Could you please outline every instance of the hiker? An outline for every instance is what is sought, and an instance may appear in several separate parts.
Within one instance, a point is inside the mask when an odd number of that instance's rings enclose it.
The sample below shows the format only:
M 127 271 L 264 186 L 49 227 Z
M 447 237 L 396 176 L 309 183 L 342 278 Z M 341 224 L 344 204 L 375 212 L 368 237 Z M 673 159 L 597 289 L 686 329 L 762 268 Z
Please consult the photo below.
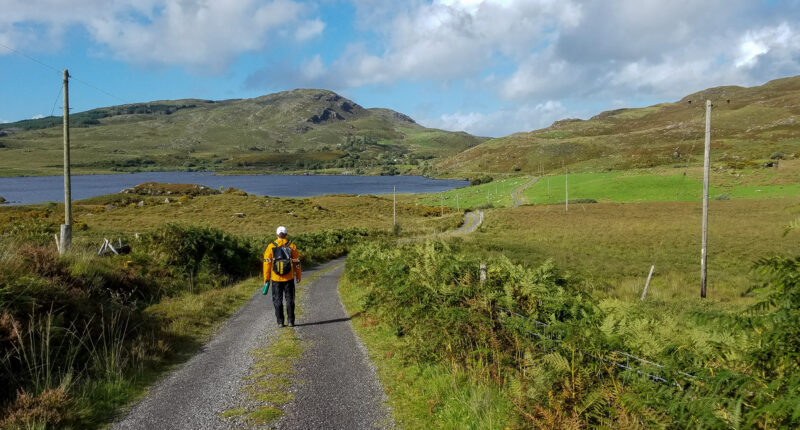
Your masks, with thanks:
M 286 297 L 286 312 L 289 326 L 293 328 L 295 320 L 295 279 L 298 284 L 301 280 L 301 270 L 298 250 L 295 245 L 288 240 L 286 227 L 281 226 L 276 229 L 277 239 L 268 245 L 264 253 L 263 266 L 263 275 L 265 283 L 269 282 L 272 289 L 272 299 L 278 326 L 284 328 L 283 298 Z

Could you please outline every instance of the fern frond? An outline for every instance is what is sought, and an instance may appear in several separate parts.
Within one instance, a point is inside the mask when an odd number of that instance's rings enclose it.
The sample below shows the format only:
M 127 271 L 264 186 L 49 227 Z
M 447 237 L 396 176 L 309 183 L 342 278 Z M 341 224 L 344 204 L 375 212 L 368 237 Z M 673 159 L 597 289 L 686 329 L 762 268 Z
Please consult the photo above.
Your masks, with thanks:
M 542 361 L 553 369 L 561 372 L 565 372 L 570 370 L 570 364 L 567 359 L 557 352 L 553 352 L 546 355 L 542 357 Z

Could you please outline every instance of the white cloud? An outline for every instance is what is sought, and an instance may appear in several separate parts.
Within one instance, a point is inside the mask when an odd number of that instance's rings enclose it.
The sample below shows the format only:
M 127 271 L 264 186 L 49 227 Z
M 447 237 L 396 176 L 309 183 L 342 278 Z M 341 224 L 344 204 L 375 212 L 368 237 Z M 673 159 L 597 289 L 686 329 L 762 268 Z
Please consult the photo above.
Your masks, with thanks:
M 786 54 L 791 55 L 800 52 L 800 34 L 786 23 L 782 23 L 776 27 L 767 27 L 749 31 L 741 38 L 738 48 L 738 55 L 735 61 L 736 67 L 743 67 L 750 68 L 756 65 L 761 57 L 773 52 L 778 53 L 778 55 Z
M 465 131 L 473 135 L 497 137 L 507 135 L 517 131 L 537 129 L 547 127 L 555 121 L 570 115 L 569 111 L 558 101 L 549 100 L 535 105 L 526 104 L 510 109 L 505 109 L 489 113 L 480 113 L 476 112 L 444 114 L 438 118 L 420 121 L 427 126 L 452 131 Z
M 37 114 L 30 118 L 33 119 L 40 119 L 44 118 L 44 115 L 40 114 Z
M 316 55 L 302 64 L 301 69 L 301 73 L 304 81 L 310 82 L 321 79 L 326 73 L 326 68 L 320 56 L 321 55 Z
M 497 53 L 513 58 L 525 57 L 532 47 L 546 39 L 552 26 L 573 26 L 580 20 L 580 7 L 570 0 L 556 2 L 549 0 L 438 0 L 431 3 L 416 3 L 407 9 L 395 10 L 393 15 L 377 15 L 388 21 L 374 27 L 385 37 L 385 49 L 379 53 L 368 52 L 362 45 L 352 44 L 341 59 L 333 65 L 336 69 L 348 70 L 346 85 L 353 86 L 391 82 L 402 79 L 429 79 L 448 80 L 472 76 L 489 66 Z M 356 2 L 357 9 L 373 7 L 373 2 Z
M 262 50 L 270 40 L 270 31 L 299 21 L 307 7 L 293 0 L 273 0 L 269 1 L 245 0 L 212 1 L 196 0 L 119 0 L 112 2 L 100 0 L 33 0 L 16 2 L 3 8 L 0 18 L 0 39 L 15 47 L 59 46 L 59 40 L 70 26 L 80 26 L 86 29 L 94 41 L 106 47 L 113 58 L 138 64 L 166 66 L 177 65 L 213 73 L 222 73 L 240 53 Z M 311 26 L 319 29 L 319 23 Z
M 326 26 L 324 22 L 318 19 L 314 19 L 316 20 L 307 21 L 299 25 L 295 33 L 295 38 L 299 41 L 304 41 L 309 40 L 322 34 Z

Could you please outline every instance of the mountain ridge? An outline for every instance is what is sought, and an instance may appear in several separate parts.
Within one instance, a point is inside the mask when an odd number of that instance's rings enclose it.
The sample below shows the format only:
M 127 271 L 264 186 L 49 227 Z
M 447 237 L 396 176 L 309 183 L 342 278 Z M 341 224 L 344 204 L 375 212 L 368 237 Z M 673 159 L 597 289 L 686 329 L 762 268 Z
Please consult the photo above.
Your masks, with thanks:
M 755 165 L 772 157 L 796 157 L 800 151 L 800 75 L 773 80 L 755 87 L 723 86 L 709 88 L 689 94 L 677 101 L 661 103 L 641 108 L 621 108 L 602 112 L 587 120 L 570 118 L 555 121 L 548 127 L 489 140 L 437 163 L 436 171 L 445 176 L 469 176 L 477 173 L 500 174 L 533 174 L 559 170 L 563 166 L 575 171 L 602 171 L 677 165 L 695 162 L 702 156 L 705 122 L 705 99 L 712 99 L 712 160 L 725 166 Z
M 196 99 L 162 100 L 104 107 L 70 115 L 73 167 L 78 172 L 170 170 L 260 171 L 281 172 L 307 171 L 347 172 L 371 174 L 426 173 L 433 160 L 452 155 L 487 139 L 460 132 L 451 132 L 423 127 L 407 115 L 387 108 L 366 108 L 332 91 L 316 89 L 295 89 L 247 99 L 211 100 Z M 61 116 L 0 124 L 0 149 L 10 165 L 0 167 L 0 175 L 37 174 L 56 174 L 61 160 Z

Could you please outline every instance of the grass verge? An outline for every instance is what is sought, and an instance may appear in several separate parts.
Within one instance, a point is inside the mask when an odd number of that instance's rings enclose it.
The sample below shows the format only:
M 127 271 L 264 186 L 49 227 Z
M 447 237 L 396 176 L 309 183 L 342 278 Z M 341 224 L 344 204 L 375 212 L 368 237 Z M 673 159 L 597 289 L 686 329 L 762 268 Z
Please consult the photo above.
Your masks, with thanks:
M 84 389 L 78 400 L 81 409 L 90 413 L 89 422 L 99 425 L 112 417 L 122 405 L 129 404 L 143 397 L 150 386 L 179 364 L 193 355 L 199 346 L 205 343 L 222 323 L 249 299 L 258 287 L 258 283 L 251 279 L 226 288 L 216 289 L 197 294 L 187 293 L 177 297 L 168 298 L 145 309 L 144 311 L 163 323 L 163 338 L 172 340 L 168 344 L 161 340 L 151 340 L 170 350 L 163 359 L 152 359 L 128 374 L 91 382 Z
M 371 361 L 375 364 L 379 378 L 387 394 L 395 422 L 402 428 L 487 429 L 501 429 L 516 425 L 512 411 L 513 407 L 496 386 L 477 382 L 460 367 L 454 363 L 449 367 L 427 363 L 415 363 L 405 360 L 398 352 L 412 346 L 397 336 L 394 330 L 374 313 L 365 312 L 363 304 L 367 292 L 348 280 L 345 275 L 339 283 L 339 291 L 342 302 L 351 318 L 354 329 L 368 349 Z

